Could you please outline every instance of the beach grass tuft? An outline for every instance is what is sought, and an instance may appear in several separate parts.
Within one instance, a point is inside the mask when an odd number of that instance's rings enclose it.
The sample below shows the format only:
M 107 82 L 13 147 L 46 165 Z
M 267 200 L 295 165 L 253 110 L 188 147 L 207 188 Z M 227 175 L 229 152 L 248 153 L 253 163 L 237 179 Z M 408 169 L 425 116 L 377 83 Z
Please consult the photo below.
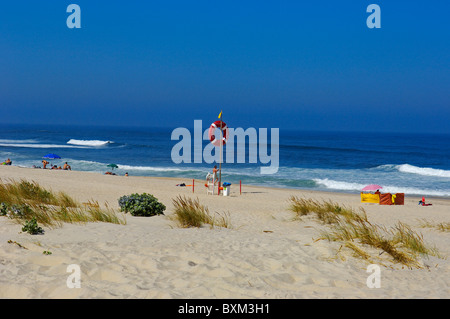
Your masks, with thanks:
M 102 208 L 98 205 L 89 205 L 83 208 L 78 202 L 65 193 L 61 192 L 55 193 L 44 188 L 35 182 L 29 182 L 24 180 L 4 182 L 0 180 L 0 215 L 7 216 L 20 222 L 34 220 L 40 224 L 50 227 L 61 226 L 63 222 L 70 223 L 105 222 L 120 224 L 126 224 L 126 218 L 120 216 L 106 205 L 106 208 Z
M 300 217 L 310 214 L 314 214 L 318 219 L 329 227 L 321 231 L 321 238 L 330 241 L 342 242 L 344 246 L 352 250 L 354 255 L 367 260 L 371 259 L 370 255 L 363 250 L 363 246 L 375 248 L 390 255 L 393 261 L 409 267 L 421 268 L 418 259 L 418 255 L 426 256 L 430 255 L 440 257 L 436 248 L 431 248 L 424 243 L 423 236 L 414 231 L 407 225 L 401 222 L 389 229 L 383 226 L 370 223 L 364 210 L 360 207 L 360 212 L 356 212 L 353 208 L 344 207 L 329 201 L 320 202 L 309 199 L 298 198 L 293 196 L 290 199 L 290 204 L 289 209 L 295 213 Z
M 341 218 L 346 220 L 363 221 L 367 221 L 367 216 L 364 209 L 360 208 L 360 213 L 356 212 L 351 208 L 340 205 L 331 201 L 326 201 L 320 202 L 316 200 L 310 199 L 299 198 L 292 195 L 289 200 L 290 204 L 289 209 L 294 212 L 297 216 L 299 218 L 306 215 L 315 214 L 318 219 L 323 222 L 327 224 L 334 224 L 339 222 Z
M 421 227 L 434 228 L 442 232 L 449 232 L 450 230 L 450 222 L 432 223 L 426 220 L 423 220 L 421 224 Z
M 352 250 L 353 253 L 355 257 L 361 258 L 370 262 L 371 262 L 372 258 L 370 254 L 368 253 L 362 248 L 359 245 L 352 241 L 348 241 L 344 243 L 344 246 Z
M 412 230 L 410 226 L 400 222 L 394 227 L 393 238 L 393 242 L 400 244 L 405 247 L 411 251 L 424 255 L 430 255 L 435 256 L 441 258 L 437 248 L 426 245 L 423 238 L 423 235 L 416 232 Z
M 208 224 L 212 227 L 219 227 L 228 228 L 231 226 L 228 213 L 227 215 L 226 213 L 222 214 L 216 213 L 212 216 L 208 208 L 200 203 L 198 198 L 196 199 L 188 198 L 179 196 L 172 200 L 175 209 L 172 219 L 176 221 L 180 226 L 185 228 L 194 227 L 201 227 L 205 224 Z

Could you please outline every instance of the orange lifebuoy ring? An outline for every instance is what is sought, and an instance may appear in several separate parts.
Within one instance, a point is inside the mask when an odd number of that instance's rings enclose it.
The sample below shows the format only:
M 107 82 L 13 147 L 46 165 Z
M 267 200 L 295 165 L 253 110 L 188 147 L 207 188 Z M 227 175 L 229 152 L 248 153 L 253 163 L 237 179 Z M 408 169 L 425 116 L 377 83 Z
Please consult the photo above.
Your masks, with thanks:
M 223 134 L 222 141 L 223 145 L 227 143 L 226 142 L 228 138 L 228 129 L 227 124 L 221 121 L 214 121 L 216 122 L 212 123 L 209 129 L 208 135 L 210 140 L 212 144 L 216 146 L 220 146 L 222 144 L 221 143 L 220 139 L 216 139 L 214 132 L 216 128 L 222 129 Z

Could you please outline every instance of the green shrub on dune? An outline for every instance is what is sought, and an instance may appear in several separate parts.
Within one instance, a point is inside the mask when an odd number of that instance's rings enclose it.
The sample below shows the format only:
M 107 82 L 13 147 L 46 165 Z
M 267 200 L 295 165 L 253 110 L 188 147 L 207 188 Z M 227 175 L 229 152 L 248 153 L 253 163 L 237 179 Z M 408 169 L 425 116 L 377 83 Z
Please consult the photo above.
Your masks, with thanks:
M 166 208 L 164 204 L 160 203 L 157 198 L 150 194 L 145 193 L 141 194 L 137 194 L 126 195 L 119 198 L 118 203 L 119 201 L 120 210 L 126 213 L 130 212 L 129 213 L 133 216 L 147 216 L 163 215 Z

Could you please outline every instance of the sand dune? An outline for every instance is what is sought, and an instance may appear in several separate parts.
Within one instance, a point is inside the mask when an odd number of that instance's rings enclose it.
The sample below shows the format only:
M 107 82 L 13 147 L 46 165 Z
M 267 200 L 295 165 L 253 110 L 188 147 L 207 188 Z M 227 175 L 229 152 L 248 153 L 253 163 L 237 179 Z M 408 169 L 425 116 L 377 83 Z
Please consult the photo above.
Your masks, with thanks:
M 1 179 L 33 180 L 55 191 L 65 191 L 78 201 L 83 202 L 93 199 L 101 203 L 107 202 L 117 210 L 119 196 L 135 193 L 151 193 L 167 206 L 166 215 L 146 218 L 126 215 L 127 225 L 119 225 L 104 223 L 66 224 L 58 228 L 45 228 L 44 235 L 31 235 L 21 232 L 21 226 L 6 217 L 0 217 L 0 298 L 290 298 L 450 298 L 450 262 L 445 257 L 450 255 L 449 233 L 432 228 L 420 228 L 424 218 L 431 223 L 449 222 L 450 200 L 431 198 L 433 206 L 423 207 L 417 205 L 418 199 L 406 196 L 405 206 L 381 206 L 373 204 L 361 204 L 358 195 L 244 186 L 242 195 L 235 187 L 229 197 L 207 195 L 200 180 L 193 195 L 192 189 L 174 186 L 184 180 L 163 178 L 108 176 L 94 173 L 71 171 L 55 171 L 14 167 L 0 167 Z M 432 257 L 421 259 L 422 269 L 410 269 L 394 264 L 381 265 L 381 288 L 368 288 L 366 283 L 368 262 L 355 258 L 348 252 L 339 249 L 340 244 L 318 239 L 320 231 L 324 226 L 311 217 L 292 221 L 293 215 L 288 209 L 288 200 L 291 195 L 328 200 L 356 208 L 363 206 L 372 222 L 390 227 L 400 220 L 424 235 L 425 241 L 437 247 L 444 258 Z M 213 212 L 225 212 L 229 214 L 232 227 L 178 228 L 169 217 L 173 210 L 172 201 L 178 194 L 197 198 Z M 80 288 L 68 288 L 67 281 L 71 274 L 66 268 L 74 263 L 81 269 Z M 52 255 L 44 255 L 43 250 L 50 251 Z

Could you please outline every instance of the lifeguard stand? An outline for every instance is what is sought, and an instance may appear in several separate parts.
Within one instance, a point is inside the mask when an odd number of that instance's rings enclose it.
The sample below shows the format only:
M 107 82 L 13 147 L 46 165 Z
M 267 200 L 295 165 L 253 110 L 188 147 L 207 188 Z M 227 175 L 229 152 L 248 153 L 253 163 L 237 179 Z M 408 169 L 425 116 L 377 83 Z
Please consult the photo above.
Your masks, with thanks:
M 215 191 L 215 186 L 217 182 L 216 174 L 210 173 L 209 172 L 206 176 L 206 179 L 207 195 L 212 194 L 210 195 L 214 195 Z

